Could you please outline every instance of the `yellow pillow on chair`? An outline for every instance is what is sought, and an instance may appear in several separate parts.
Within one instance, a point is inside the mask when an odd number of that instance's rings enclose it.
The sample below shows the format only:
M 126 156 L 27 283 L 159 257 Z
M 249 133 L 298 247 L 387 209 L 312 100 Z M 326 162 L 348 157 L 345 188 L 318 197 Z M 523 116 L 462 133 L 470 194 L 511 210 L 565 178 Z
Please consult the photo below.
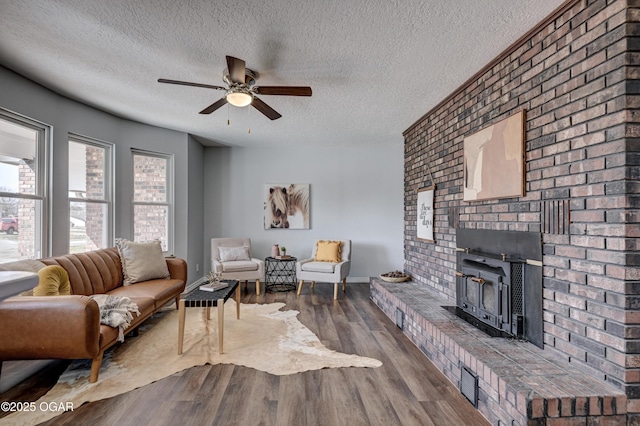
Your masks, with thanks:
M 331 241 L 319 240 L 317 243 L 317 248 L 316 252 L 315 261 L 330 262 L 341 262 L 341 249 L 342 241 Z

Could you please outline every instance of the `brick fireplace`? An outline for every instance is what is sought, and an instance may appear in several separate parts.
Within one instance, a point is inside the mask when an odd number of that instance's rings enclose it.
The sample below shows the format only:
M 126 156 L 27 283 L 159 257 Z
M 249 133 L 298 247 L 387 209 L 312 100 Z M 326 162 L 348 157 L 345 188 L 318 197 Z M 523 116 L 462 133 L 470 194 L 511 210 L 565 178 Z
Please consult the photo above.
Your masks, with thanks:
M 457 230 L 462 229 L 494 230 L 541 233 L 542 241 L 542 342 L 544 358 L 557 359 L 603 386 L 603 395 L 613 388 L 625 395 L 626 406 L 610 410 L 610 414 L 627 413 L 629 421 L 640 421 L 640 346 L 640 233 L 639 229 L 640 125 L 640 2 L 635 0 L 570 0 L 405 131 L 405 271 L 414 277 L 411 286 L 455 304 Z M 525 155 L 525 195 L 521 197 L 471 202 L 463 202 L 463 138 L 521 110 L 526 108 Z M 434 244 L 416 238 L 416 210 L 417 190 L 434 184 Z M 390 293 L 376 301 L 381 307 L 389 302 Z M 448 375 L 454 382 L 461 379 L 459 370 Z M 415 309 L 398 300 L 407 310 Z M 544 411 L 550 418 L 555 411 Z

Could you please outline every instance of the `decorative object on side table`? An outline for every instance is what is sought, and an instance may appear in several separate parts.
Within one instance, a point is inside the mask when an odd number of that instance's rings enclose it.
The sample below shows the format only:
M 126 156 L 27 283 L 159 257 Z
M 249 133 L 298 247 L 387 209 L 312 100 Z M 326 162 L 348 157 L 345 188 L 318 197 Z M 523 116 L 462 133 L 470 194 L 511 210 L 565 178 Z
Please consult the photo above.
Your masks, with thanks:
M 406 281 L 410 279 L 410 276 L 401 271 L 396 270 L 391 272 L 384 273 L 379 276 L 383 281 L 390 282 L 402 282 Z
M 280 248 L 281 254 L 274 257 L 277 259 L 282 260 L 291 259 L 291 256 L 287 255 L 286 254 L 286 246 L 285 248 L 284 246 Z
M 222 276 L 222 272 L 211 271 L 207 278 L 207 284 L 201 285 L 199 288 L 200 290 L 213 292 L 227 287 L 230 285 L 226 282 L 221 282 L 220 280 Z
M 273 244 L 271 252 L 271 257 L 276 257 L 279 255 L 280 251 L 278 244 Z

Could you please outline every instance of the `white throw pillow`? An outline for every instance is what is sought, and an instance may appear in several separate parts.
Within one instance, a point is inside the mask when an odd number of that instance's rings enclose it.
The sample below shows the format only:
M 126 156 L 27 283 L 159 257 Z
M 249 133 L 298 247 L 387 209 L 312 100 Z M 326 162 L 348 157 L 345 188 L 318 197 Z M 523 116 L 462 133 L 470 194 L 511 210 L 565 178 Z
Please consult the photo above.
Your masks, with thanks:
M 143 243 L 138 243 L 122 239 L 116 239 L 115 244 L 118 249 L 122 263 L 124 279 L 123 283 L 125 286 L 136 283 L 153 279 L 166 278 L 170 276 L 166 262 L 163 255 L 160 241 L 155 241 Z
M 219 247 L 220 259 L 222 262 L 233 261 L 246 261 L 250 260 L 249 250 L 249 246 L 243 246 L 241 247 Z

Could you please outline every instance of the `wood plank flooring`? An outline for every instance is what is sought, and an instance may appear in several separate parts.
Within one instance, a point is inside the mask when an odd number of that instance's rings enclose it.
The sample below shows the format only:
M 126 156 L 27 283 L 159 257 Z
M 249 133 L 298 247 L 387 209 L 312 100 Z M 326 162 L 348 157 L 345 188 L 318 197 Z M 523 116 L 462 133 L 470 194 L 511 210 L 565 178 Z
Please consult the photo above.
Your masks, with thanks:
M 370 300 L 368 284 L 348 284 L 346 294 L 341 292 L 339 301 L 333 301 L 333 284 L 318 283 L 312 291 L 308 285 L 299 298 L 295 292 L 269 293 L 258 297 L 252 284 L 242 290 L 242 303 L 260 303 L 285 302 L 286 308 L 300 311 L 298 318 L 319 337 L 327 347 L 339 351 L 377 358 L 383 362 L 383 366 L 375 369 L 359 368 L 326 369 L 284 376 L 276 376 L 249 368 L 231 365 L 208 365 L 192 368 L 128 393 L 105 400 L 86 404 L 49 421 L 46 425 L 225 425 L 350 425 L 489 425 L 487 421 Z M 0 395 L 0 401 L 33 401 L 49 389 L 65 366 L 64 362 L 42 371 L 32 378 Z

